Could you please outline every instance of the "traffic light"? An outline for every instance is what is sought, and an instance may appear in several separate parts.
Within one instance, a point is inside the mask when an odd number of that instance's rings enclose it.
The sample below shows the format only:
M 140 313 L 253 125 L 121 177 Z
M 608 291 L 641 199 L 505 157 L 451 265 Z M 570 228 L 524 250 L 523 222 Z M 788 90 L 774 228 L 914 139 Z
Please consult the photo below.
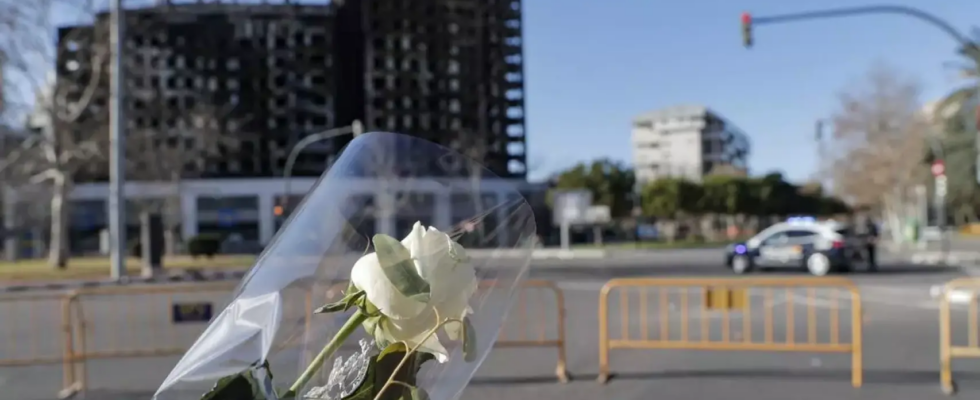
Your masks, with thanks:
M 753 45 L 752 31 L 752 18 L 750 14 L 744 11 L 741 16 L 742 34 L 744 47 L 749 48 Z
M 275 205 L 277 206 L 274 206 L 274 215 L 277 217 L 283 216 L 284 210 L 283 206 L 279 205 Z

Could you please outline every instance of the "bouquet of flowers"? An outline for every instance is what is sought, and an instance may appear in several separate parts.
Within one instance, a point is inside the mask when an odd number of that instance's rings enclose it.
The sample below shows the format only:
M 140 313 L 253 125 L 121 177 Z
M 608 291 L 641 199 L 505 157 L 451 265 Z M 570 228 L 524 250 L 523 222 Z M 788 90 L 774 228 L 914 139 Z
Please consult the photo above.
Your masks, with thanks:
M 355 138 L 313 188 L 243 280 L 232 299 L 187 352 L 159 388 L 153 399 L 268 400 L 295 399 L 352 400 L 456 400 L 491 348 L 516 291 L 526 275 L 535 229 L 532 210 L 509 182 L 498 179 L 475 162 L 438 145 L 414 137 L 389 133 L 371 133 Z M 490 256 L 473 257 L 476 246 Z M 506 259 L 491 256 L 506 248 Z

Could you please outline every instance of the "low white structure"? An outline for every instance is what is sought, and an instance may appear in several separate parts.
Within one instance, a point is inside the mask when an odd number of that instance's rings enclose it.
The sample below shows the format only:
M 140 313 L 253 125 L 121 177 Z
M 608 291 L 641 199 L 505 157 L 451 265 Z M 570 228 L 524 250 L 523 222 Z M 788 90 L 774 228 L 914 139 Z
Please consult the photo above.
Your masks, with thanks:
M 202 231 L 201 226 L 223 225 L 230 231 L 237 231 L 242 227 L 256 231 L 250 240 L 266 245 L 277 231 L 276 207 L 289 187 L 289 208 L 295 208 L 300 200 L 316 183 L 317 178 L 292 178 L 288 186 L 283 178 L 256 178 L 252 179 L 208 179 L 184 180 L 177 186 L 167 183 L 127 182 L 125 193 L 127 200 L 144 199 L 173 199 L 179 196 L 181 229 L 183 238 L 193 237 Z M 461 208 L 475 203 L 476 197 L 473 182 L 468 179 L 413 179 L 385 182 L 377 180 L 343 178 L 341 186 L 345 192 L 339 199 L 361 196 L 380 210 L 390 209 L 383 205 L 391 202 L 394 193 L 422 194 L 426 200 L 414 204 L 412 213 L 436 226 L 446 227 L 463 219 L 475 217 L 475 212 Z M 108 183 L 103 183 L 76 184 L 71 194 L 73 230 L 100 230 L 106 226 Z M 515 194 L 541 190 L 540 186 L 521 180 L 481 179 L 477 188 L 485 206 L 503 220 L 509 210 L 495 206 L 514 199 Z M 18 207 L 24 207 L 25 202 L 35 202 L 30 206 L 47 208 L 46 202 L 26 196 L 26 192 L 8 191 L 4 207 L 5 222 L 8 228 L 16 226 Z M 397 212 L 383 212 L 374 212 L 375 232 L 395 233 Z M 127 214 L 127 224 L 132 227 L 138 224 L 137 214 L 131 210 Z
M 747 173 L 750 153 L 749 137 L 730 122 L 709 108 L 698 105 L 679 105 L 647 112 L 634 118 L 631 135 L 631 142 L 633 149 L 633 162 L 638 185 L 663 178 L 684 178 L 694 181 L 699 181 L 717 167 L 726 166 Z

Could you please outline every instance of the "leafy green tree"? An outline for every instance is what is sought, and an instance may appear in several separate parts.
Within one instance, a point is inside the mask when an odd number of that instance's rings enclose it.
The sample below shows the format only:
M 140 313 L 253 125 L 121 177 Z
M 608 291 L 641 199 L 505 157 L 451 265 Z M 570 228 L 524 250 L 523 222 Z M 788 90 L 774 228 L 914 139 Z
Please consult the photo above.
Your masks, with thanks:
M 980 186 L 977 182 L 976 173 L 976 167 L 977 151 L 975 145 L 975 133 L 970 132 L 962 118 L 951 118 L 942 123 L 945 127 L 942 141 L 942 145 L 945 156 L 944 160 L 946 171 L 948 189 L 947 194 L 947 205 L 957 222 L 965 222 L 975 217 L 980 207 Z
M 592 193 L 594 205 L 604 205 L 609 207 L 612 218 L 625 217 L 631 215 L 633 204 L 633 193 L 635 182 L 633 170 L 620 163 L 606 159 L 600 159 L 589 163 L 580 163 L 558 174 L 554 190 L 587 189 Z M 553 191 L 548 200 L 552 205 Z
M 750 208 L 751 199 L 749 180 L 743 177 L 722 175 L 713 175 L 705 178 L 702 184 L 704 195 L 702 202 L 702 210 L 706 212 L 734 215 L 739 214 L 745 214 Z
M 778 216 L 784 216 L 796 212 L 793 210 L 797 192 L 797 188 L 793 185 L 785 180 L 781 173 L 770 173 L 762 177 L 750 179 L 748 191 L 751 201 L 755 205 L 749 207 L 746 211 L 751 214 L 759 215 Z
M 975 117 L 973 108 L 980 105 L 975 103 L 980 89 L 980 45 L 980 41 L 975 39 L 973 43 L 960 49 L 960 53 L 963 58 L 957 67 L 961 76 L 967 80 L 966 84 L 949 94 L 937 103 L 934 112 L 939 115 L 954 117 L 966 121 Z M 980 31 L 974 31 L 974 36 L 980 39 Z
M 677 224 L 689 216 L 700 212 L 703 197 L 704 193 L 700 185 L 686 180 L 674 178 L 667 178 L 650 182 L 641 189 L 641 207 L 645 216 L 656 218 L 661 231 L 670 242 L 677 236 Z

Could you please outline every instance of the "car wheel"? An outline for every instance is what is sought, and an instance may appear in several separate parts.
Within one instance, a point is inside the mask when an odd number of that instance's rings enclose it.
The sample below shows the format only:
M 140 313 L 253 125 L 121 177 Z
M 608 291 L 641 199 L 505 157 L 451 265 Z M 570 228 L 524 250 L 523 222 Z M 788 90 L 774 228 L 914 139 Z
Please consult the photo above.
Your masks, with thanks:
M 806 260 L 806 268 L 809 273 L 816 276 L 825 276 L 831 271 L 831 263 L 829 259 L 826 255 L 819 253 L 813 253 L 808 256 Z
M 749 272 L 753 269 L 752 263 L 750 258 L 744 255 L 737 255 L 732 258 L 732 271 L 737 274 L 744 274 Z

